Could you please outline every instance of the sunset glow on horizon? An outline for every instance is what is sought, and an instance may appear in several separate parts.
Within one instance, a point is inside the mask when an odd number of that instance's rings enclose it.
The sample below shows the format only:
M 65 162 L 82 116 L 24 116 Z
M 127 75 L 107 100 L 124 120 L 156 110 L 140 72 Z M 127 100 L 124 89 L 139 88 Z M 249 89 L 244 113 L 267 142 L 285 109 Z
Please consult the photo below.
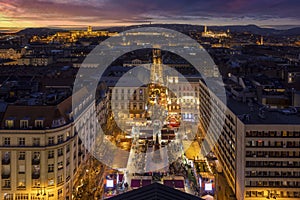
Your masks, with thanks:
M 300 16 L 298 9 L 300 2 L 292 0 L 285 1 L 281 0 L 276 0 L 272 1 L 262 0 L 245 1 L 239 0 L 219 0 L 205 1 L 201 0 L 181 1 L 175 1 L 167 0 L 163 1 L 155 0 L 128 1 L 114 0 L 89 0 L 85 1 L 81 0 L 65 0 L 61 1 L 57 0 L 0 0 L 0 29 L 17 29 L 29 27 L 64 27 L 68 28 L 77 27 L 83 27 L 88 25 L 101 27 L 131 25 L 150 23 L 176 23 L 195 24 L 218 25 L 242 25 L 249 24 L 277 26 L 278 25 L 300 25 Z

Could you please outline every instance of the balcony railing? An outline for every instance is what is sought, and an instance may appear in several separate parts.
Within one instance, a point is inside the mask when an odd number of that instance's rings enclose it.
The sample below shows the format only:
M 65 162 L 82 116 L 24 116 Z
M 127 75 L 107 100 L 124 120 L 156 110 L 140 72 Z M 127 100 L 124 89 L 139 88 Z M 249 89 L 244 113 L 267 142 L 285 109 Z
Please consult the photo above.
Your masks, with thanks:
M 18 186 L 17 189 L 20 190 L 26 190 L 26 186 Z

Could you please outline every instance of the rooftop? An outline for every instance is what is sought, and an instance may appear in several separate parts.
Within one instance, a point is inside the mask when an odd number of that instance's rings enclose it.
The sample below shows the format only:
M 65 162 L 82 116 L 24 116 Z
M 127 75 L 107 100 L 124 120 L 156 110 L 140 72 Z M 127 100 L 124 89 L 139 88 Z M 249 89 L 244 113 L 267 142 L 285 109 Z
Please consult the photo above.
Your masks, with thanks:
M 85 88 L 82 88 L 81 90 L 65 99 L 59 103 L 51 105 L 25 105 L 7 104 L 4 102 L 0 102 L 0 129 L 11 129 L 15 130 L 22 129 L 47 129 L 56 128 L 65 125 L 69 123 L 73 120 L 70 114 L 72 110 L 72 98 L 74 98 L 74 104 L 77 105 L 84 99 L 89 95 L 89 91 Z M 14 120 L 12 127 L 7 127 L 6 120 Z M 21 127 L 21 120 L 25 120 L 28 121 L 28 126 L 24 127 Z M 42 127 L 36 127 L 36 120 L 42 120 L 43 122 Z
M 228 98 L 227 99 L 227 105 L 230 110 L 238 116 L 240 120 L 241 120 L 246 124 L 287 124 L 300 125 L 300 115 L 299 113 L 295 113 L 296 110 L 292 108 L 280 109 L 270 109 L 261 105 L 259 105 L 255 103 L 244 103 L 236 100 L 231 97 L 230 97 Z

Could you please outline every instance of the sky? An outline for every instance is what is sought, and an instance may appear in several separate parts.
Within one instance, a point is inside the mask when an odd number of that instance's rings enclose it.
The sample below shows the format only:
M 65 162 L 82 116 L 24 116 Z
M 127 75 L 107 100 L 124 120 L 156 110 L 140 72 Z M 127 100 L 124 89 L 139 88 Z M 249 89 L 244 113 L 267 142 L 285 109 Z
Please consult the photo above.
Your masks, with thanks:
M 180 23 L 206 25 L 221 25 L 254 24 L 262 26 L 293 25 L 300 25 L 300 0 L 0 0 L 0 28 L 7 28 L 44 27 L 84 27 L 88 25 L 101 27 L 149 23 Z

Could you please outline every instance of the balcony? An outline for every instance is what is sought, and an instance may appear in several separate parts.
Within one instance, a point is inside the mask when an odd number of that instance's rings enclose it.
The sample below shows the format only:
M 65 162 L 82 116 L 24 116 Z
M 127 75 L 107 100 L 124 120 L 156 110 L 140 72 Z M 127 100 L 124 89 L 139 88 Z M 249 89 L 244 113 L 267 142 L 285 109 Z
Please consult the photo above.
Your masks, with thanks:
M 3 187 L 2 185 L 2 190 L 10 190 L 11 188 L 11 186 L 9 185 L 4 185 Z
M 17 189 L 20 190 L 26 190 L 26 186 L 24 185 L 20 186 L 18 186 Z

